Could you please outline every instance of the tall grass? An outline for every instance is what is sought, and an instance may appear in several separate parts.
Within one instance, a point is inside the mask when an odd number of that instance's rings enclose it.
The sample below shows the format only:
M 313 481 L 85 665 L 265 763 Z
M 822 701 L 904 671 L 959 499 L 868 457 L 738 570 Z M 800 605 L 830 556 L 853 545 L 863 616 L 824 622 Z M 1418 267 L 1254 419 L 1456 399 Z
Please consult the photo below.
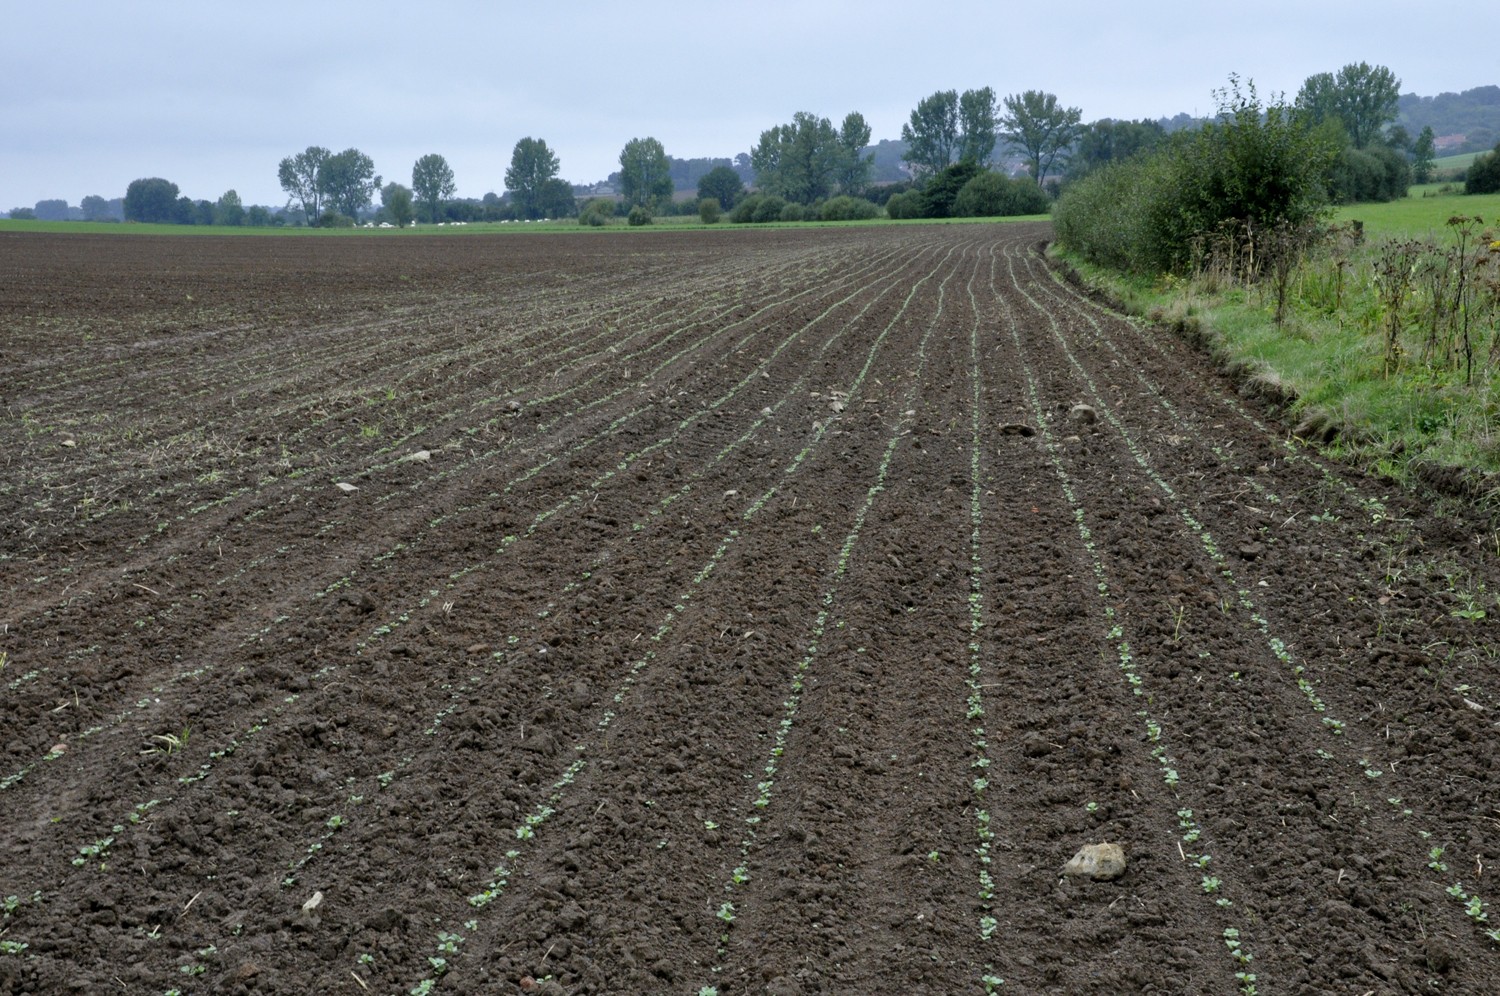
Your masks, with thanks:
M 1454 469 L 1485 491 L 1484 474 L 1500 471 L 1500 228 L 1456 209 L 1493 204 L 1500 218 L 1500 197 L 1412 198 L 1400 203 L 1342 209 L 1343 223 L 1332 226 L 1286 269 L 1282 321 L 1277 323 L 1278 289 L 1275 279 L 1246 279 L 1246 274 L 1203 267 L 1178 277 L 1121 278 L 1066 252 L 1092 282 L 1109 284 L 1131 309 L 1205 336 L 1226 364 L 1239 369 L 1289 403 L 1294 431 L 1389 476 L 1454 478 Z M 1363 231 L 1348 222 L 1363 220 Z

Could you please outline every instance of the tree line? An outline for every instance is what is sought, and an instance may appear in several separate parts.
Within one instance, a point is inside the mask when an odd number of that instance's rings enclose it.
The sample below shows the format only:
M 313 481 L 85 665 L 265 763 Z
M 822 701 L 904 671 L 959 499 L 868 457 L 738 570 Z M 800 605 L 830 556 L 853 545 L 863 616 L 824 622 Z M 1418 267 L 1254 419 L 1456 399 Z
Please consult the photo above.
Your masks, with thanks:
M 919 101 L 901 128 L 901 141 L 871 145 L 871 128 L 858 110 L 847 113 L 837 126 L 827 117 L 799 110 L 790 121 L 764 130 L 750 152 L 731 159 L 674 160 L 654 136 L 634 137 L 625 144 L 605 192 L 590 202 L 559 176 L 560 161 L 544 139 L 528 136 L 517 141 L 504 176 L 505 196 L 455 200 L 455 174 L 443 155 L 429 154 L 414 162 L 409 183 L 385 182 L 366 153 L 313 146 L 280 160 L 277 173 L 289 210 L 276 216 L 263 207 L 245 207 L 232 189 L 214 202 L 188 199 L 164 178 L 134 180 L 123 199 L 86 198 L 81 210 L 59 202 L 40 202 L 32 214 L 39 218 L 75 217 L 202 224 L 268 224 L 293 220 L 311 225 L 346 225 L 370 218 L 403 227 L 415 222 L 579 217 L 589 207 L 591 224 L 619 214 L 643 223 L 656 213 L 695 210 L 712 200 L 720 213 L 731 213 L 753 191 L 765 215 L 767 203 L 811 209 L 835 197 L 867 200 L 897 217 L 940 217 L 957 210 L 1045 209 L 1046 202 L 1005 184 L 1006 164 L 1019 164 L 1032 186 L 1050 196 L 1106 166 L 1155 151 L 1214 123 L 1098 120 L 1085 126 L 1080 108 L 1066 106 L 1053 94 L 1032 89 L 999 98 L 991 87 L 940 90 Z M 1394 122 L 1399 108 L 1399 82 L 1388 69 L 1360 63 L 1307 78 L 1292 105 L 1299 126 L 1317 132 L 1334 151 L 1326 186 L 1333 201 L 1379 200 L 1402 196 L 1410 180 L 1424 181 L 1432 175 L 1436 139 L 1429 125 L 1414 137 Z M 878 157 L 886 177 L 893 157 L 900 157 L 902 180 L 874 183 Z M 697 181 L 697 199 L 674 203 L 674 196 Z M 964 185 L 983 176 L 985 181 L 960 202 Z

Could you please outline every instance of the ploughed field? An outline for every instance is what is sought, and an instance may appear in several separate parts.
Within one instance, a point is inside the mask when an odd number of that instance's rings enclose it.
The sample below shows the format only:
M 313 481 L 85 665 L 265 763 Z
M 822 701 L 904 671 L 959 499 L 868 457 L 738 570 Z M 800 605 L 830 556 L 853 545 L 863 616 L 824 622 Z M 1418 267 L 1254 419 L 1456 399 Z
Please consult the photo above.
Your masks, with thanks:
M 22 235 L 0 238 L 0 653 L 0 992 L 246 993 L 1491 993 L 1500 977 L 1500 694 L 1498 536 L 1474 510 L 1363 478 L 1303 447 L 1185 343 L 1117 316 L 1054 276 L 1039 253 L 1045 225 L 962 226 L 524 237 L 242 239 Z M 1129 866 L 1108 882 L 1060 875 L 1079 847 L 1117 842 Z

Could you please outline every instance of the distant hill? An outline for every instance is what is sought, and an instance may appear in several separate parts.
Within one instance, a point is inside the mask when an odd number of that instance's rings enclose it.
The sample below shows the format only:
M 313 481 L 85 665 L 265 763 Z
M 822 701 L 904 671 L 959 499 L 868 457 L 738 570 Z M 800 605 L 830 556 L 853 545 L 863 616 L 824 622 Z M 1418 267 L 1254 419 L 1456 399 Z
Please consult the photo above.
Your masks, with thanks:
M 1456 93 L 1443 93 L 1433 97 L 1423 97 L 1407 93 L 1399 98 L 1398 121 L 1414 138 L 1427 125 L 1433 129 L 1439 155 L 1486 151 L 1492 148 L 1500 137 L 1500 86 L 1487 85 Z

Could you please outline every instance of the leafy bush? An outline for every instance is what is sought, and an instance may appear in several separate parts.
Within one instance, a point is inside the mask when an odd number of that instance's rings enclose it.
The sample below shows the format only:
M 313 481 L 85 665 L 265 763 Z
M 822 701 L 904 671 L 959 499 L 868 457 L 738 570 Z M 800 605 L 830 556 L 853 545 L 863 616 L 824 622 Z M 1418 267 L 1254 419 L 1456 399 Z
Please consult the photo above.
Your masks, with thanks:
M 893 195 L 886 202 L 886 209 L 888 217 L 892 219 L 914 219 L 923 217 L 923 200 L 919 191 L 911 190 Z
M 822 204 L 820 215 L 822 221 L 850 221 L 875 219 L 879 214 L 879 208 L 871 201 L 850 196 L 837 196 Z
M 1220 119 L 1193 133 L 1181 136 L 1157 153 L 1107 167 L 1071 185 L 1053 210 L 1058 239 L 1097 264 L 1138 273 L 1181 272 L 1201 259 L 1205 244 L 1230 232 L 1269 233 L 1281 226 L 1300 229 L 1323 214 L 1335 151 L 1325 138 L 1309 131 L 1282 102 L 1262 108 L 1252 84 L 1243 94 L 1237 78 L 1231 77 L 1231 88 L 1217 92 Z
M 616 213 L 616 202 L 608 198 L 593 198 L 585 203 L 580 210 L 578 218 L 579 224 L 594 227 L 601 227 L 607 225 L 609 221 Z
M 628 224 L 635 227 L 648 225 L 652 224 L 653 218 L 651 210 L 647 207 L 643 205 L 637 205 L 630 210 L 627 218 Z
M 1411 182 L 1411 168 L 1404 156 L 1389 147 L 1372 146 L 1362 150 L 1347 147 L 1341 150 L 1334 164 L 1330 186 L 1330 198 L 1337 203 L 1387 202 L 1404 197 Z
M 1029 180 L 1014 180 L 992 171 L 986 171 L 971 179 L 960 190 L 953 204 L 953 215 L 961 217 L 997 217 L 1047 213 L 1052 203 L 1039 186 Z
M 800 222 L 805 220 L 807 215 L 807 210 L 801 204 L 793 203 L 786 203 L 781 210 L 779 220 L 783 222 Z
M 698 214 L 701 222 L 705 224 L 716 224 L 721 218 L 721 207 L 719 201 L 712 197 L 704 197 L 698 203 Z
M 18 207 L 10 210 L 9 214 L 9 218 L 13 220 L 36 220 L 36 215 L 34 209 L 29 207 Z
M 788 205 L 784 199 L 775 195 L 753 194 L 738 203 L 731 216 L 731 220 L 736 223 L 767 223 L 781 220 L 783 209 Z
M 1470 165 L 1465 180 L 1464 193 L 1469 194 L 1494 193 L 1500 192 L 1500 143 L 1492 152 L 1479 155 Z
M 954 215 L 954 204 L 960 191 L 969 182 L 986 171 L 977 162 L 958 162 L 945 168 L 933 176 L 921 191 L 922 201 L 922 217 L 935 218 L 946 218 Z

